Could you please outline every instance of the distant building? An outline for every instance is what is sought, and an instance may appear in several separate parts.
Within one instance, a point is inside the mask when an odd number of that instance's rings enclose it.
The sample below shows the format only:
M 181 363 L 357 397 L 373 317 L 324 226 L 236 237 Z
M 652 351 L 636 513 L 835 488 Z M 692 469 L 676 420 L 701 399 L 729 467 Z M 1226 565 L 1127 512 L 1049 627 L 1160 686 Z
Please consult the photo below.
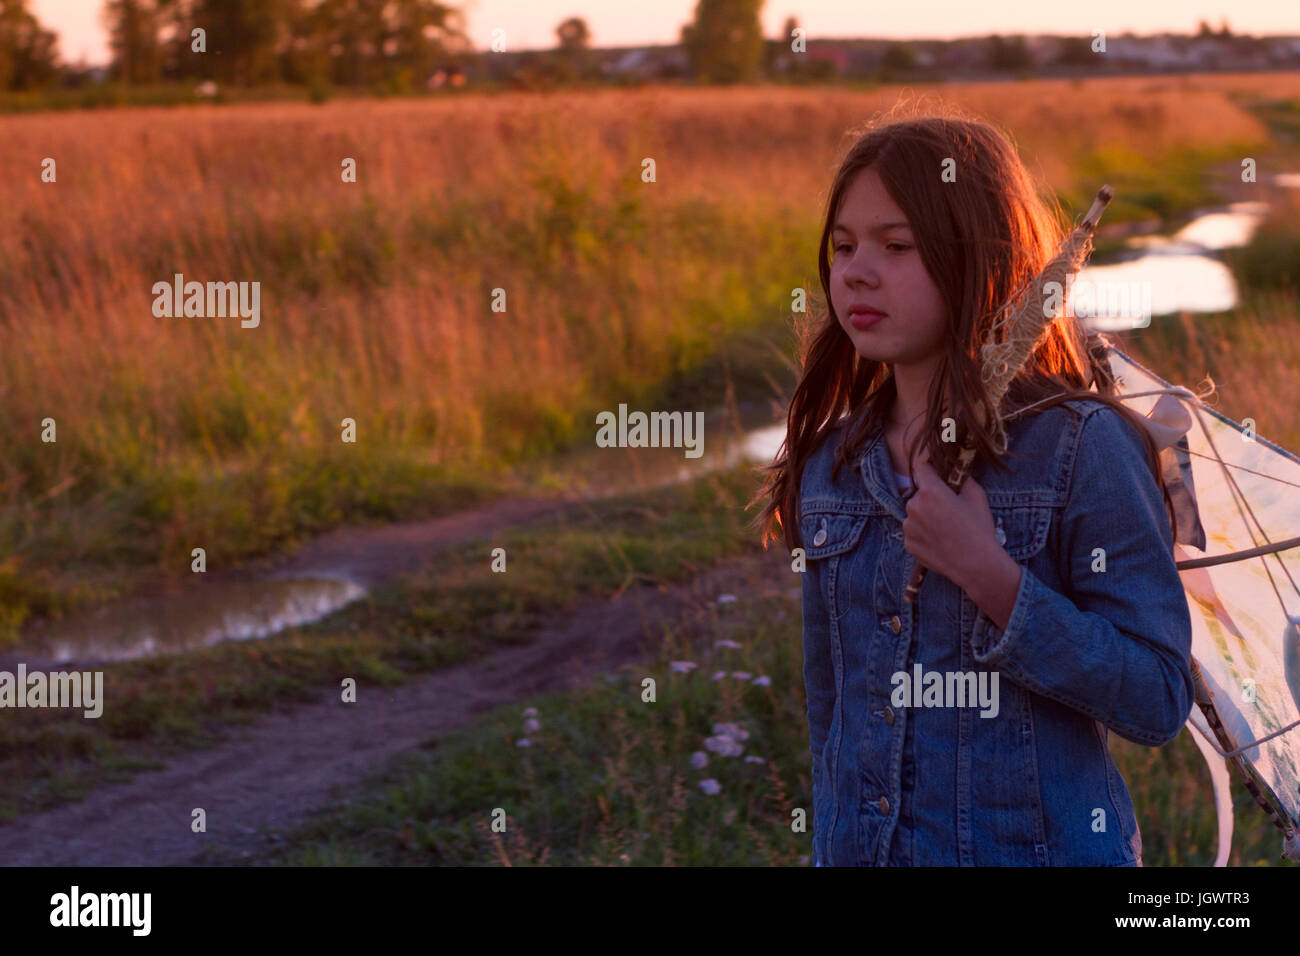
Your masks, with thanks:
M 807 56 L 810 61 L 828 61 L 833 64 L 837 73 L 844 74 L 850 72 L 851 56 L 848 50 L 840 43 L 833 41 L 809 41 L 807 51 Z
M 604 75 L 648 79 L 685 76 L 689 69 L 689 59 L 682 47 L 668 46 L 640 47 L 605 51 L 610 55 L 600 67 Z

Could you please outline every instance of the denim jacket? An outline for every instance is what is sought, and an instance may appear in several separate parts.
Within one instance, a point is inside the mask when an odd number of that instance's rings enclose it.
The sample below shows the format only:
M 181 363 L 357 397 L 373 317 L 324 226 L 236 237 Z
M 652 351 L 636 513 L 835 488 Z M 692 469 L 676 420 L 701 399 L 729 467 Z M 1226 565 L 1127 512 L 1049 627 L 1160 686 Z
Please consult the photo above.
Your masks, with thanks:
M 1108 751 L 1108 731 L 1143 745 L 1162 746 L 1178 735 L 1193 705 L 1190 614 L 1172 552 L 1173 543 L 1162 495 L 1146 463 L 1142 440 L 1116 412 L 1098 401 L 1074 400 L 1007 423 L 1009 473 L 997 472 L 978 459 L 972 474 L 983 488 L 1008 553 L 1023 569 L 1014 607 L 1004 632 L 950 579 L 928 571 L 913 606 L 901 597 L 917 561 L 903 547 L 904 510 L 882 429 L 877 424 L 858 462 L 848 461 L 832 482 L 832 456 L 846 434 L 848 418 L 837 423 L 807 463 L 801 481 L 798 521 L 807 560 L 802 582 L 804 671 L 813 773 L 815 865 L 1140 866 L 1142 842 L 1129 792 Z M 950 695 L 907 693 L 899 672 L 913 678 L 937 671 Z M 996 708 L 973 705 L 978 680 L 996 697 Z

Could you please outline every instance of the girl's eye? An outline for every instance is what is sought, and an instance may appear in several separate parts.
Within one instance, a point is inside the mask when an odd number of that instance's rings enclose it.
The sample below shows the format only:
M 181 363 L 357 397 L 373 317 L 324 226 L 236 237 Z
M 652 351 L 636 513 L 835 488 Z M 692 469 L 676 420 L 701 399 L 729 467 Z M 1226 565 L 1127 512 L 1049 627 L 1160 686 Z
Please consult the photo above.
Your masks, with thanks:
M 886 247 L 892 251 L 903 252 L 907 251 L 911 249 L 910 245 L 898 242 L 888 243 Z M 848 243 L 842 243 L 835 246 L 833 251 L 837 254 L 843 249 L 851 248 Z

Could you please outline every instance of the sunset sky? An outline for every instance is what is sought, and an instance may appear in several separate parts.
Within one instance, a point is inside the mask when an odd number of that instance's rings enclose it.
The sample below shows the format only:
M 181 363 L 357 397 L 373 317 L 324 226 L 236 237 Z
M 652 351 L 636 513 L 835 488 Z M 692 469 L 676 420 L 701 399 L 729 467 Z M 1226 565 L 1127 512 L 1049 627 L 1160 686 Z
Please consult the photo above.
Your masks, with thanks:
M 1041 0 L 1002 0 L 995 4 L 973 6 L 966 0 L 910 0 L 905 4 L 865 2 L 861 0 L 768 0 L 761 15 L 765 34 L 775 36 L 788 16 L 795 16 L 811 37 L 854 37 L 941 38 L 992 33 L 1072 33 L 1090 36 L 1096 28 L 1110 33 L 1193 33 L 1202 18 L 1217 28 L 1224 18 L 1235 33 L 1300 34 L 1300 5 L 1284 0 L 1231 5 L 1218 0 L 1141 0 L 1094 0 L 1087 4 L 1065 3 L 1044 4 Z M 509 49 L 549 48 L 555 46 L 554 26 L 570 15 L 583 16 L 592 32 L 593 46 L 611 46 L 676 42 L 681 25 L 690 20 L 696 0 L 660 0 L 647 4 L 632 4 L 622 0 L 472 0 L 457 5 L 466 12 L 467 32 L 477 48 L 487 49 L 494 27 L 505 28 Z M 43 24 L 59 32 L 62 56 L 73 62 L 84 56 L 90 64 L 106 63 L 109 55 L 101 14 L 104 0 L 32 0 L 29 5 Z

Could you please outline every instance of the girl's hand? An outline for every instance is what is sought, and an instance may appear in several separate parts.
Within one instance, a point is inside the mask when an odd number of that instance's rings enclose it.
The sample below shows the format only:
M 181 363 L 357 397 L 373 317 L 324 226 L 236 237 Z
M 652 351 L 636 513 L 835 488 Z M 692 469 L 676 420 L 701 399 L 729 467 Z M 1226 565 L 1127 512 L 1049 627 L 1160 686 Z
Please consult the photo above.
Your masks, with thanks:
M 954 493 L 926 459 L 915 464 L 915 490 L 906 503 L 906 519 L 903 524 L 904 546 L 923 566 L 941 574 L 974 597 L 986 573 L 995 569 L 1006 571 L 1005 564 L 1012 560 L 996 539 L 996 529 L 985 492 L 972 476 L 967 477 L 959 493 Z

